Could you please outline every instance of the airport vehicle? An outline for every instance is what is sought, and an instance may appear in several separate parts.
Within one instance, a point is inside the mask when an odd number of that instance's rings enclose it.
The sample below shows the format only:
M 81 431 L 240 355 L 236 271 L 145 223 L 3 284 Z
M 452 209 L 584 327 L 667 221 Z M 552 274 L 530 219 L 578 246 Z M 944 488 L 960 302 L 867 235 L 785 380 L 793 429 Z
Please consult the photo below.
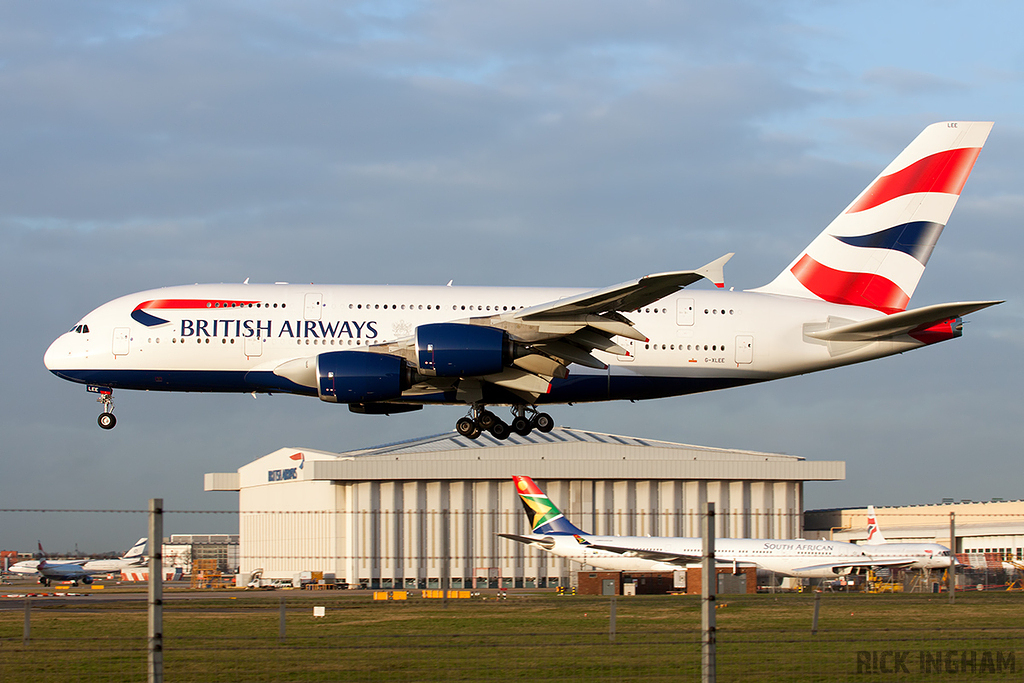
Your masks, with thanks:
M 113 559 L 103 559 L 89 560 L 82 565 L 87 572 L 94 573 L 106 573 L 119 572 L 125 569 L 142 566 L 146 563 L 145 553 L 148 539 L 144 537 L 138 540 L 126 553 L 119 558 Z
M 668 571 L 679 570 L 702 561 L 702 539 L 693 537 L 599 536 L 585 533 L 569 522 L 550 499 L 529 476 L 517 476 L 512 478 L 531 525 L 532 535 L 497 534 L 505 538 L 540 548 L 584 565 L 615 571 Z M 902 559 L 895 561 L 872 558 L 855 544 L 827 540 L 719 538 L 715 542 L 715 556 L 717 564 L 736 568 L 753 566 L 763 571 L 801 578 L 834 578 L 867 568 L 905 566 Z
M 104 573 L 86 570 L 83 566 L 86 560 L 79 560 L 60 562 L 52 562 L 47 559 L 44 551 L 39 541 L 38 548 L 40 559 L 36 560 L 26 560 L 12 565 L 9 569 L 12 573 L 23 574 L 37 574 L 39 583 L 48 587 L 52 581 L 71 581 L 76 587 L 79 582 L 89 584 L 93 582 L 92 574 Z
M 170 287 L 126 295 L 96 308 L 53 342 L 44 355 L 45 366 L 62 379 L 87 385 L 104 407 L 97 421 L 105 430 L 115 427 L 113 389 L 198 392 L 293 393 L 345 405 L 358 414 L 390 414 L 418 410 L 429 404 L 465 404 L 469 413 L 455 423 L 458 433 L 474 439 L 486 430 L 497 438 L 553 428 L 553 418 L 537 408 L 546 404 L 663 398 L 757 383 L 885 357 L 961 336 L 962 317 L 1000 301 L 958 302 L 906 308 L 993 124 L 986 122 L 944 122 L 930 125 L 769 284 L 746 292 L 725 291 L 723 269 L 730 253 L 698 269 L 655 274 L 601 289 L 502 287 L 293 285 L 215 284 Z M 509 405 L 512 417 L 507 424 L 488 407 Z M 685 289 L 706 278 L 718 289 Z
M 935 543 L 891 543 L 886 540 L 877 523 L 874 508 L 868 505 L 868 538 L 858 545 L 865 554 L 874 559 L 884 560 L 889 563 L 902 561 L 904 567 L 919 569 L 946 569 L 955 561 L 951 550 L 946 546 Z

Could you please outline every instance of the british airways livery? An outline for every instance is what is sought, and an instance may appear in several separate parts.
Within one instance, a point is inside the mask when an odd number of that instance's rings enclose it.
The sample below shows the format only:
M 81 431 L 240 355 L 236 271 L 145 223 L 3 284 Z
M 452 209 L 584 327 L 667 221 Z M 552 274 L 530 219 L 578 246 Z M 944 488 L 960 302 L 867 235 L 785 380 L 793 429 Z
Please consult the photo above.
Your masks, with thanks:
M 113 389 L 207 392 L 294 393 L 345 404 L 356 413 L 387 414 L 417 410 L 428 404 L 460 404 L 468 409 L 455 428 L 470 439 L 486 430 L 498 438 L 552 428 L 554 421 L 538 407 L 558 403 L 648 399 L 696 393 L 776 379 L 892 355 L 960 336 L 961 317 L 1000 301 L 955 302 L 906 310 L 910 299 L 993 124 L 985 122 L 946 122 L 929 125 L 782 273 L 766 286 L 743 292 L 724 291 L 723 267 L 731 253 L 697 269 L 656 274 L 597 290 L 550 288 L 218 284 L 171 287 L 124 296 L 98 307 L 52 343 L 44 357 L 45 366 L 61 378 L 87 385 L 104 405 L 98 422 L 105 430 L 114 427 Z M 508 423 L 488 409 L 498 405 L 511 407 Z M 706 279 L 716 288 L 684 289 Z

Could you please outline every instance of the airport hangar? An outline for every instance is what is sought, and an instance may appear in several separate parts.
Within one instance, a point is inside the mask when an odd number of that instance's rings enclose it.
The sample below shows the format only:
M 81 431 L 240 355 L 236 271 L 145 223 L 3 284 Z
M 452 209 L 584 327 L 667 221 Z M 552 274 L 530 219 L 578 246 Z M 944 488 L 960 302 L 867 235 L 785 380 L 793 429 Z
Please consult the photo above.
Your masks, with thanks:
M 316 572 L 354 588 L 438 588 L 447 577 L 452 588 L 506 588 L 569 585 L 576 564 L 496 534 L 529 534 L 527 519 L 510 477 L 516 473 L 532 476 L 572 523 L 588 532 L 613 535 L 700 536 L 700 512 L 706 500 L 716 503 L 717 537 L 798 538 L 801 534 L 804 482 L 844 480 L 844 461 L 809 461 L 797 456 L 710 448 L 558 427 L 548 433 L 514 434 L 502 442 L 485 433 L 473 441 L 453 432 L 389 445 L 341 453 L 284 447 L 229 473 L 206 473 L 205 490 L 239 492 L 240 581 L 260 568 L 264 578 L 292 579 L 299 572 Z

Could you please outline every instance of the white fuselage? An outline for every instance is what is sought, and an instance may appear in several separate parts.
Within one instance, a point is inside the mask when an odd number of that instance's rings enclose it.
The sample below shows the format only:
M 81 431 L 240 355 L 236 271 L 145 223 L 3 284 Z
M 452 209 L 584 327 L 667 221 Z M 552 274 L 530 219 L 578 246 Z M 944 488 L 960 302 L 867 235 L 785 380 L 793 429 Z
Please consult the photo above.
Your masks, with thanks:
M 483 318 L 573 295 L 586 290 L 544 288 L 294 285 L 224 285 L 173 286 L 126 296 L 100 306 L 52 343 L 45 355 L 45 365 L 57 375 L 75 382 L 112 388 L 179 391 L 278 392 L 317 395 L 316 384 L 273 372 L 284 363 L 334 351 L 356 351 L 409 337 L 422 324 Z M 536 403 L 640 399 L 687 394 L 779 378 L 899 353 L 926 344 L 908 335 L 885 341 L 827 342 L 809 337 L 804 333 L 883 315 L 871 309 L 754 292 L 683 290 L 628 315 L 637 330 L 650 339 L 645 343 L 619 337 L 612 339 L 629 352 L 629 356 L 597 351 L 592 354 L 608 366 L 604 371 L 572 364 L 568 378 L 556 378 Z M 464 403 L 454 384 L 450 387 L 415 385 L 403 392 L 398 403 Z M 499 391 L 483 397 L 487 403 L 516 403 L 516 397 Z
M 715 557 L 718 564 L 755 565 L 762 570 L 790 576 L 806 578 L 833 578 L 850 573 L 843 563 L 860 562 L 868 559 L 858 546 L 848 543 L 823 540 L 783 539 L 720 539 L 715 540 Z M 580 544 L 573 535 L 537 536 L 548 544 L 553 541 L 550 552 L 582 564 L 613 571 L 672 571 L 700 565 L 693 562 L 663 562 L 590 547 Z M 594 545 L 612 545 L 662 553 L 700 557 L 702 550 L 702 538 L 690 538 L 598 536 L 585 536 L 586 540 Z
M 908 567 L 918 569 L 944 569 L 951 566 L 953 559 L 950 549 L 940 544 L 932 543 L 887 543 L 876 544 L 861 544 L 857 546 L 868 556 L 883 562 L 890 562 L 904 559 L 914 561 Z

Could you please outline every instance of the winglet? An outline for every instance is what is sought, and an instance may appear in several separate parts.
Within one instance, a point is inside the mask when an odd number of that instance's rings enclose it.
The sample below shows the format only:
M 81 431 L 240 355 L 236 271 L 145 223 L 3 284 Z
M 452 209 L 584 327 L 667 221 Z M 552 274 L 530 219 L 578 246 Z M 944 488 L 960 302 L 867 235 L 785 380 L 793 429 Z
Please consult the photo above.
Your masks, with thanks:
M 694 271 L 714 283 L 717 288 L 724 288 L 724 266 L 734 255 L 734 253 L 729 253 Z

